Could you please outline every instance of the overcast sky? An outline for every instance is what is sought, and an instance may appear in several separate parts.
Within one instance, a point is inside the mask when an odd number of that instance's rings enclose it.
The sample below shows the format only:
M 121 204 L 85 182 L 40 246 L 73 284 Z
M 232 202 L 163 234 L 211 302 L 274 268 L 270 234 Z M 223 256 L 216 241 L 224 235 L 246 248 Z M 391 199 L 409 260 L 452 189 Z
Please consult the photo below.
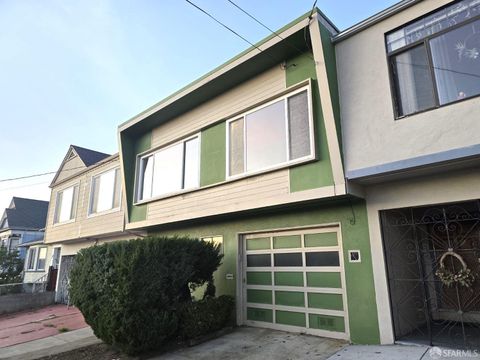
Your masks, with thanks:
M 77 145 L 108 153 L 117 152 L 116 130 L 118 125 L 224 62 L 249 46 L 183 0 L 0 0 L 0 122 L 0 180 L 57 170 L 70 144 Z M 314 0 L 233 0 L 239 5 L 254 15 L 271 28 L 277 29 L 311 9 Z M 317 5 L 340 29 L 344 29 L 395 3 L 393 0 L 318 0 Z M 226 0 L 191 0 L 255 43 L 270 33 L 248 18 Z M 28 197 L 48 200 L 50 191 L 48 186 L 53 174 L 19 181 L 0 181 L 0 209 L 7 207 L 12 196 Z

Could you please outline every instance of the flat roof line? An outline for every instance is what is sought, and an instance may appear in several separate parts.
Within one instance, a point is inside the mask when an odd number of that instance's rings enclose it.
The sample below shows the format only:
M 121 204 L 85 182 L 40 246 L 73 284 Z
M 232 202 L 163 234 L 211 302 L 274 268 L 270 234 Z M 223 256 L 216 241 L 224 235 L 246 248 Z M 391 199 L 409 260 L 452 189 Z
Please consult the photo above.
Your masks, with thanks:
M 410 7 L 422 1 L 423 0 L 403 0 L 386 9 L 381 11 L 358 23 L 340 32 L 332 38 L 333 43 L 337 43 L 348 38 L 369 27 Z

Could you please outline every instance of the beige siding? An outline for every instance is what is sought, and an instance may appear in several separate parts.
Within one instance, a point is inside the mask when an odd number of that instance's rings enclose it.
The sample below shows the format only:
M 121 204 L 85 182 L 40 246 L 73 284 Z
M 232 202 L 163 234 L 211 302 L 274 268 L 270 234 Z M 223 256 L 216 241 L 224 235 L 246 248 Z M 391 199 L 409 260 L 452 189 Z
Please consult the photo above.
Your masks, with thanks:
M 47 221 L 45 240 L 46 243 L 59 242 L 66 240 L 79 238 L 92 237 L 121 232 L 123 229 L 124 220 L 123 201 L 120 210 L 88 217 L 88 211 L 91 182 L 92 176 L 99 174 L 105 171 L 119 166 L 119 161 L 117 157 L 91 170 L 81 174 L 76 177 L 54 187 L 52 191 Z M 54 224 L 55 203 L 57 193 L 62 190 L 76 184 L 79 184 L 78 199 L 75 221 L 59 224 Z
M 56 180 L 56 183 L 60 182 L 65 179 L 72 176 L 74 174 L 84 170 L 86 167 L 78 155 L 75 155 L 73 158 L 65 162 L 60 171 Z
M 289 177 L 288 170 L 281 170 L 271 173 L 253 177 L 226 184 L 173 197 L 163 200 L 152 202 L 148 206 L 147 220 L 159 223 L 164 223 L 193 218 L 217 214 L 255 206 L 259 199 L 265 200 L 289 194 L 289 188 L 288 181 Z
M 395 121 L 392 101 L 384 34 L 451 1 L 441 0 L 425 0 L 337 44 L 336 48 L 344 153 L 347 171 L 354 170 L 473 145 L 480 143 L 480 124 L 478 120 L 479 98 L 464 101 L 414 115 Z
M 152 147 L 157 147 L 197 131 L 208 125 L 229 117 L 243 110 L 267 99 L 276 93 L 280 92 L 286 88 L 285 77 L 285 72 L 278 65 L 254 78 L 211 100 L 180 116 L 173 121 L 171 121 L 155 129 L 152 134 Z

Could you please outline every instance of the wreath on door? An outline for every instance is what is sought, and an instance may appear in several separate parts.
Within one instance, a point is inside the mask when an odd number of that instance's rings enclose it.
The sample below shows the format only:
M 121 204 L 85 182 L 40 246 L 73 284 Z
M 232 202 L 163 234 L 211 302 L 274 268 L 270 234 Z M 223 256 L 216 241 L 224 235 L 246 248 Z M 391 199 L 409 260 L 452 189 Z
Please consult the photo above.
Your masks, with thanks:
M 455 284 L 469 288 L 473 283 L 475 281 L 475 277 L 471 270 L 468 268 L 466 263 L 462 257 L 458 254 L 451 250 L 449 250 L 442 255 L 439 261 L 440 265 L 439 269 L 434 273 L 442 282 L 445 286 L 450 287 Z M 449 255 L 457 259 L 462 265 L 462 269 L 456 272 L 453 272 L 445 266 L 445 260 Z

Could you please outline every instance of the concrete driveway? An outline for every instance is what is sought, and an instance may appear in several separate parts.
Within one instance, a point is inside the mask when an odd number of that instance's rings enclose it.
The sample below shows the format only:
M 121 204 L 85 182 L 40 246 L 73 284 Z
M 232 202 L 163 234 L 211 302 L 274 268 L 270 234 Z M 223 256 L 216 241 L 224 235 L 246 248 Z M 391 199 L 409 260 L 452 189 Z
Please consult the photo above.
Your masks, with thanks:
M 320 360 L 328 358 L 348 344 L 343 341 L 311 336 L 257 328 L 244 327 L 235 329 L 232 333 L 193 347 L 182 349 L 156 357 L 153 359 L 164 360 L 178 360 L 182 359 L 209 360 L 220 359 L 224 360 L 235 359 L 263 360 L 268 359 L 277 360 L 310 359 L 315 359 Z

